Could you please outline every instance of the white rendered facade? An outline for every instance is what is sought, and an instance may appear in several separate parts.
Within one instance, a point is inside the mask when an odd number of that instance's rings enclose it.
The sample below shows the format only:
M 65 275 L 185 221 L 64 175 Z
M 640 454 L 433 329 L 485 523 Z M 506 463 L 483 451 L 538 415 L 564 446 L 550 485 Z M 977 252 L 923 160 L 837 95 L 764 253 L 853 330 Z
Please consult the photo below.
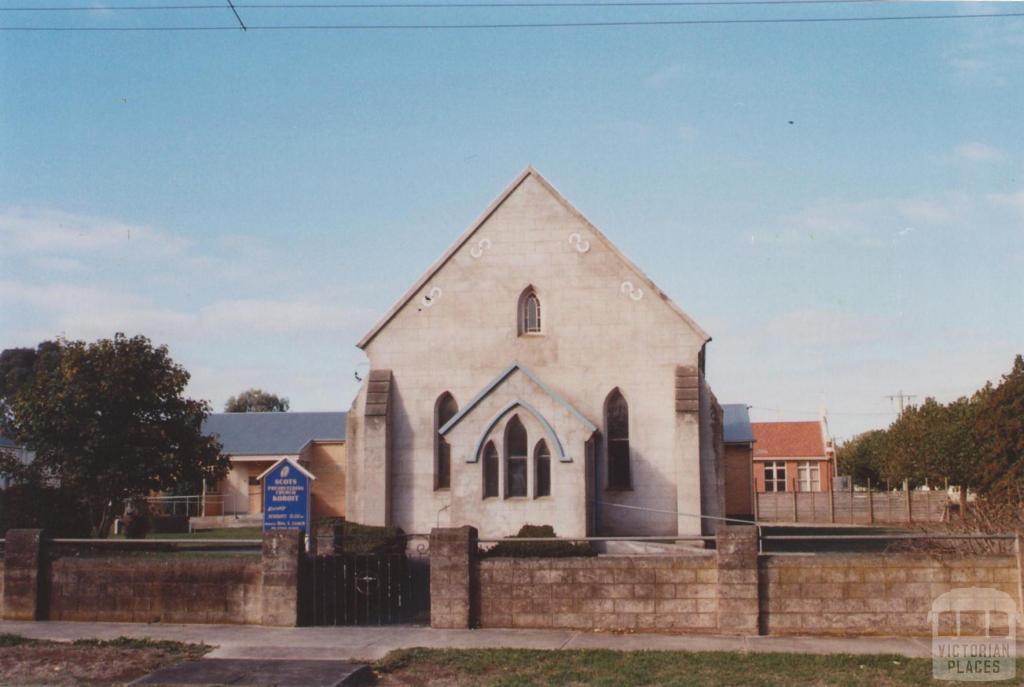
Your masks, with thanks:
M 514 534 L 523 524 L 552 525 L 558 535 L 701 533 L 701 515 L 722 514 L 721 411 L 703 378 L 703 349 L 710 338 L 531 167 L 523 172 L 359 344 L 368 355 L 371 372 L 349 412 L 346 512 L 352 522 L 398 525 L 408 532 L 426 532 L 436 526 L 473 524 L 484 538 Z M 526 494 L 516 495 L 522 474 L 508 472 L 506 430 L 515 417 L 527 431 Z M 605 405 L 614 390 L 621 394 L 628 412 L 628 439 L 610 437 Z M 498 464 L 497 496 L 485 497 L 487 442 L 493 442 Z M 438 401 L 449 392 L 458 410 L 438 431 Z M 609 465 L 609 443 L 628 447 L 628 465 L 623 473 L 621 450 L 612 448 L 614 466 Z M 439 444 L 449 446 L 450 470 L 439 469 Z M 550 458 L 547 473 L 536 458 L 545 448 Z M 713 521 L 705 518 L 703 531 L 714 531 Z

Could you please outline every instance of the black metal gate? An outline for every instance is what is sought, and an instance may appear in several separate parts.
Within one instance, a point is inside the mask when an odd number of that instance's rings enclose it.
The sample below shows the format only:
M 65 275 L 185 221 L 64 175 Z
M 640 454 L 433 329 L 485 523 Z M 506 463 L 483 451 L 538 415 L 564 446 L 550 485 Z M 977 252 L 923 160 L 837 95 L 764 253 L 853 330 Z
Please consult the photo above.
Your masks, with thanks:
M 318 626 L 361 625 L 381 625 L 422 621 L 429 621 L 429 558 L 411 558 L 403 554 L 366 554 L 344 553 L 335 555 L 311 556 L 305 559 L 301 572 L 300 600 L 302 624 Z

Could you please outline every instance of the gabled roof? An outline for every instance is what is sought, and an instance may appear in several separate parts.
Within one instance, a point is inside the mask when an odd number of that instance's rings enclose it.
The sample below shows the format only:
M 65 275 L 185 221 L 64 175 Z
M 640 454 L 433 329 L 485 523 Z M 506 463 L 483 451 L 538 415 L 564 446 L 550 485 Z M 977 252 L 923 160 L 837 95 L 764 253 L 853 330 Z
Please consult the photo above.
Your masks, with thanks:
M 759 422 L 751 423 L 755 442 L 754 451 L 754 458 L 826 457 L 826 454 L 821 423 L 817 421 L 797 421 L 793 422 Z
M 706 342 L 711 340 L 710 336 L 691 318 L 663 292 L 577 209 L 539 173 L 531 165 L 524 169 L 470 226 L 387 312 L 384 316 L 356 345 L 361 349 L 365 348 L 372 340 L 424 286 L 482 226 L 526 179 L 532 176 L 537 181 L 569 212 L 583 222 L 598 240 L 640 278 L 651 292 L 656 294 Z
M 256 478 L 257 480 L 262 482 L 265 476 L 277 468 L 278 465 L 282 463 L 282 461 L 286 462 L 290 468 L 294 469 L 309 479 L 314 480 L 316 479 L 315 475 L 303 467 L 296 461 L 292 458 L 288 456 L 284 456 L 269 467 Z
M 583 415 L 563 397 L 540 380 L 538 376 L 516 360 L 500 373 L 479 392 L 454 416 L 437 431 L 443 436 L 455 426 L 498 386 L 515 371 L 518 370 L 524 374 L 543 391 L 577 419 L 592 432 L 598 428 Z
M 521 372 L 554 401 L 573 416 L 590 432 L 596 432 L 598 428 L 563 397 L 545 384 L 529 369 L 517 362 L 513 362 L 471 399 L 466 406 L 437 431 L 443 436 L 457 425 L 460 421 L 473 411 L 484 399 L 515 371 Z M 516 408 L 521 408 L 530 414 L 540 423 L 551 440 L 553 450 L 561 462 L 572 462 L 558 434 L 547 419 L 531 404 L 521 398 L 516 398 L 507 403 L 485 423 L 473 450 L 466 458 L 467 462 L 477 462 L 483 449 L 484 441 L 496 424 L 508 413 Z
M 747 444 L 755 442 L 749 417 L 749 410 L 747 404 L 723 404 L 723 426 L 724 444 Z
M 298 455 L 309 441 L 343 441 L 346 437 L 346 412 L 258 412 L 254 413 L 218 413 L 209 415 L 202 426 L 206 435 L 216 435 L 223 447 L 223 453 L 227 455 Z

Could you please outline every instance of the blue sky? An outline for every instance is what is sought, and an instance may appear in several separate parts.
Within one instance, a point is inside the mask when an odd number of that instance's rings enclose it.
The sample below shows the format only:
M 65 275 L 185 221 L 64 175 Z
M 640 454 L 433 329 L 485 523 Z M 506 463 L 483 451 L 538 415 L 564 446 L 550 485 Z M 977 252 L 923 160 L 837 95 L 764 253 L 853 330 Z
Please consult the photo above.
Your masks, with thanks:
M 900 391 L 948 400 L 1004 373 L 1024 344 L 1024 18 L 916 22 L 486 31 L 0 34 L 0 348 L 29 345 L 58 334 L 91 340 L 120 330 L 150 335 L 193 373 L 191 392 L 220 406 L 229 395 L 254 385 L 288 396 L 295 410 L 346 409 L 357 387 L 352 374 L 364 360 L 354 343 L 523 167 L 532 163 L 714 337 L 708 351 L 709 377 L 721 401 L 749 403 L 756 419 L 806 419 L 826 404 L 834 432 L 843 437 L 893 419 L 888 395 Z M 310 21 L 377 22 L 813 16 L 1010 11 L 1017 5 L 935 3 L 891 6 L 544 10 L 366 10 L 300 15 Z M 230 15 L 96 14 L 0 16 L 0 25 L 229 24 Z M 298 19 L 258 10 L 242 10 L 250 24 Z

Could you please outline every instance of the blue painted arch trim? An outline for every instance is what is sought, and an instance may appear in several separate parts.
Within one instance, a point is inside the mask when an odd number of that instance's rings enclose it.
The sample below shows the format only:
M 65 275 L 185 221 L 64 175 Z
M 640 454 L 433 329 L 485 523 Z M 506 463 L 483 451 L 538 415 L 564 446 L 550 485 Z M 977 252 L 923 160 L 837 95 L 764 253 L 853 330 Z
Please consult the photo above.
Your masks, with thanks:
M 521 408 L 532 416 L 541 424 L 549 438 L 556 454 L 561 462 L 572 462 L 572 458 L 566 454 L 563 444 L 552 426 L 537 409 L 530 404 L 520 399 L 516 399 L 510 402 L 500 409 L 486 424 L 476 443 L 472 452 L 466 459 L 466 463 L 477 463 L 480 459 L 481 453 L 489 435 L 498 422 L 515 408 Z

